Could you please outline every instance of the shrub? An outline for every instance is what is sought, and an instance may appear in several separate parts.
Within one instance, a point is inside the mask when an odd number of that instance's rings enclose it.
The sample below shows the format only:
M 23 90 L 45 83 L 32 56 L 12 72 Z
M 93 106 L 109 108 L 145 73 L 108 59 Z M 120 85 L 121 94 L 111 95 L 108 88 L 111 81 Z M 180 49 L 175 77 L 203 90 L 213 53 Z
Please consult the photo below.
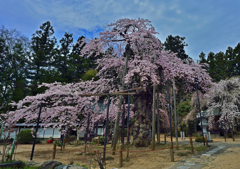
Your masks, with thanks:
M 195 142 L 203 142 L 203 137 L 197 137 L 195 140 Z
M 59 140 L 54 141 L 56 142 L 56 146 L 61 147 L 61 143 L 63 143 Z
M 232 138 L 232 133 L 228 133 L 228 138 Z
M 104 142 L 104 136 L 100 136 L 99 143 L 100 144 L 102 144 L 103 146 Z
M 18 133 L 17 138 L 17 142 L 21 144 L 32 144 L 34 139 L 32 136 L 31 131 L 30 129 L 26 129 L 28 130 L 23 130 Z M 33 134 L 35 134 L 35 131 L 33 131 Z
M 200 134 L 196 132 L 196 133 L 193 134 L 194 137 L 200 137 Z
M 75 140 L 76 138 L 76 136 L 75 135 L 71 135 L 69 138 L 71 139 L 69 140 Z
M 190 146 L 186 146 L 182 148 L 185 150 L 191 150 L 191 147 Z
M 40 144 L 41 143 L 40 139 L 36 139 L 35 144 Z

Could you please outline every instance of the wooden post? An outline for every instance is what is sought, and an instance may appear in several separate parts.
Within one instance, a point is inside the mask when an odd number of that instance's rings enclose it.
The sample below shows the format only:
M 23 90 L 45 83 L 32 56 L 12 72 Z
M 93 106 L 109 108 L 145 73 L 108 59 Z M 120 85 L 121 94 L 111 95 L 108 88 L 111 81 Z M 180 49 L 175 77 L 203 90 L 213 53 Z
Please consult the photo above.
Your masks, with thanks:
M 235 141 L 234 132 L 234 125 L 232 123 L 232 137 L 233 141 Z
M 53 150 L 52 159 L 53 161 L 55 159 L 56 149 L 56 142 L 54 142 Z
M 124 124 L 125 120 L 125 106 L 124 106 L 123 107 L 122 118 L 122 124 L 121 135 L 120 133 L 121 137 L 121 142 L 124 147 L 125 130 L 125 122 Z M 123 106 L 124 105 L 124 99 L 123 100 Z
M 160 145 L 160 117 L 159 104 L 158 97 L 157 100 L 157 113 L 158 111 L 157 118 L 157 141 Z M 157 92 L 158 94 L 158 89 Z
M 225 141 L 226 143 L 226 131 L 224 131 L 224 135 Z
M 206 134 L 205 137 L 206 147 L 208 147 L 208 143 L 207 136 Z
M 170 145 L 170 152 L 171 162 L 174 162 L 174 158 L 173 147 L 173 142 L 171 140 Z
M 166 146 L 166 133 L 164 133 L 164 140 Z
M 100 136 L 98 136 L 98 145 L 99 147 Z
M 192 141 L 192 137 L 190 137 L 190 141 L 191 149 L 191 153 L 194 153 L 193 142 Z
M 64 137 L 63 145 L 63 149 L 65 149 L 65 141 L 66 141 Z
M 178 151 L 178 131 L 177 120 L 176 105 L 176 101 L 175 86 L 175 80 L 173 76 L 173 91 L 174 105 L 174 113 L 175 127 L 175 131 L 176 145 Z
M 119 167 L 122 167 L 123 166 L 122 161 L 122 144 L 120 144 L 119 147 Z
M 84 153 L 86 153 L 86 145 L 85 143 L 84 149 Z
M 104 165 L 105 162 L 105 154 L 106 152 L 104 146 L 103 148 L 103 160 L 102 161 Z

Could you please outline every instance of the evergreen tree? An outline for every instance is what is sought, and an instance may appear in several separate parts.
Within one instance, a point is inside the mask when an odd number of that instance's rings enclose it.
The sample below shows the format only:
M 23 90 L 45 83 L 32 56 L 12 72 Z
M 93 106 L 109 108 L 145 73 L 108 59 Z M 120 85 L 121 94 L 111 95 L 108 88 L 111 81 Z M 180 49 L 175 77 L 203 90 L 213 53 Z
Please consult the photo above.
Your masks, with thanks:
M 227 78 L 227 61 L 223 52 L 219 51 L 221 52 L 216 53 L 215 56 L 215 67 L 214 71 L 215 75 L 214 76 L 216 81 L 218 81 L 223 80 Z M 217 77 L 216 75 L 217 73 Z
M 205 53 L 201 52 L 199 56 L 200 60 L 199 61 L 200 64 L 204 63 L 208 63 L 207 62 Z
M 177 36 L 173 37 L 172 35 L 169 35 L 166 39 L 165 43 L 164 41 L 165 50 L 171 50 L 173 52 L 178 54 L 178 58 L 181 58 L 183 60 L 188 58 L 188 56 L 189 55 L 185 54 L 184 46 L 188 46 L 188 44 L 184 44 L 186 43 L 184 41 L 185 37 L 181 37 Z
M 78 38 L 77 42 L 73 47 L 71 54 L 70 61 L 70 69 L 73 71 L 72 76 L 73 81 L 78 82 L 86 71 L 89 69 L 88 64 L 86 62 L 86 58 L 85 58 L 79 55 L 81 55 L 81 51 L 86 44 L 83 40 L 86 38 L 83 36 L 82 36 Z M 80 45 L 84 44 L 83 45 L 83 46 Z
M 71 68 L 70 57 L 70 52 L 72 49 L 73 42 L 73 38 L 72 35 L 74 34 L 65 33 L 64 38 L 63 38 L 59 41 L 61 44 L 60 50 L 56 49 L 57 53 L 55 56 L 54 62 L 54 66 L 55 66 L 57 71 L 60 73 L 60 77 L 56 80 L 60 82 L 64 82 L 68 83 L 73 81 L 72 73 L 74 72 L 74 69 Z
M 235 69 L 234 72 L 235 70 L 234 74 L 236 75 L 240 75 L 240 43 L 238 43 L 236 47 L 234 49 L 234 54 L 235 56 L 234 61 Z
M 215 55 L 213 52 L 211 52 L 208 54 L 207 63 L 209 64 L 208 71 L 207 71 L 211 77 L 212 77 L 214 82 L 216 82 L 216 76 L 218 76 L 218 74 L 216 74 L 215 69 L 216 68 Z
M 232 77 L 236 75 L 236 66 L 234 62 L 236 56 L 232 47 L 229 46 L 226 51 L 225 53 L 225 57 L 227 61 L 227 66 L 228 70 L 227 71 L 227 75 L 228 77 Z
M 33 52 L 30 58 L 29 59 L 31 60 L 31 64 L 29 68 L 29 77 L 32 81 L 31 82 L 31 89 L 32 95 L 36 95 L 37 93 L 42 92 L 42 89 L 37 89 L 37 85 L 41 84 L 42 82 L 51 83 L 49 82 L 54 82 L 56 80 L 55 77 L 58 77 L 58 72 L 54 69 L 53 64 L 53 57 L 56 53 L 55 46 L 56 42 L 56 38 L 51 36 L 55 33 L 54 32 L 53 28 L 51 25 L 49 21 L 47 21 L 40 26 L 40 30 L 36 31 L 36 33 L 32 35 L 32 39 L 31 46 Z

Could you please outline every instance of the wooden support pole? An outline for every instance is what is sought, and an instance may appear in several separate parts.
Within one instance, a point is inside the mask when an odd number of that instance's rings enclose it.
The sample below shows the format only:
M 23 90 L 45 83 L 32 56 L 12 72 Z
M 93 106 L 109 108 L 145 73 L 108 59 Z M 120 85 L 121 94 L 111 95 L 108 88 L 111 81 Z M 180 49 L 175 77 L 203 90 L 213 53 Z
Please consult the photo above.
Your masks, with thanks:
M 127 145 L 127 159 L 129 159 L 129 142 Z
M 155 150 L 155 129 L 156 127 L 155 128 L 156 116 L 156 111 L 155 113 L 156 106 L 155 108 L 156 102 L 155 94 L 156 92 L 156 85 L 154 85 L 153 88 L 153 101 L 152 105 L 153 109 L 152 116 L 152 150 Z M 154 63 L 156 60 L 156 55 L 154 52 Z
M 166 133 L 164 133 L 164 140 L 166 146 Z
M 63 146 L 63 151 L 65 148 L 65 143 L 66 141 L 64 137 Z
M 207 135 L 205 135 L 205 137 L 206 147 L 208 147 L 208 142 Z
M 85 143 L 84 149 L 84 153 L 86 153 L 86 145 Z
M 98 136 L 98 145 L 99 147 L 100 136 Z
M 171 162 L 174 162 L 174 157 L 173 146 L 173 142 L 171 140 L 170 145 L 170 152 Z
M 56 142 L 54 142 L 53 150 L 52 159 L 53 161 L 55 159 L 56 149 Z
M 104 146 L 103 148 L 103 160 L 102 161 L 104 165 L 105 162 L 105 158 L 106 152 Z
M 173 91 L 174 105 L 174 113 L 175 127 L 175 131 L 176 145 L 178 151 L 178 131 L 177 120 L 176 105 L 176 101 L 175 86 L 175 80 L 173 76 Z
M 119 167 L 122 167 L 123 166 L 122 159 L 122 145 L 120 143 L 119 148 Z
M 192 137 L 190 137 L 190 141 L 191 149 L 191 153 L 194 153 L 193 142 L 192 141 Z

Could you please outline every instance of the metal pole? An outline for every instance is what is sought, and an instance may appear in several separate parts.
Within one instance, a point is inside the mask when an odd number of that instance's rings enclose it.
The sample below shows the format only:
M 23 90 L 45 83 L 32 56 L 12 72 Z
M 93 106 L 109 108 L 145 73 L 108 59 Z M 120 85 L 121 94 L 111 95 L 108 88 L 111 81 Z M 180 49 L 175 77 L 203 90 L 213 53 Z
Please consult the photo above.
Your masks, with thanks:
M 169 111 L 170 115 L 169 120 L 170 118 L 170 125 L 171 139 L 171 143 L 172 141 L 172 129 L 171 116 L 171 112 L 170 99 L 170 93 L 169 82 L 169 78 L 168 80 L 168 97 L 169 101 L 168 99 L 169 103 Z
M 200 107 L 199 97 L 198 92 L 198 86 L 197 81 L 198 83 L 198 78 L 195 78 L 196 86 L 197 95 L 198 101 L 198 105 L 200 114 L 201 126 L 202 129 L 203 141 L 205 147 L 204 133 L 203 132 L 202 121 L 202 117 Z
M 106 122 L 105 133 L 104 146 L 104 150 L 103 154 L 104 152 L 103 157 L 103 162 L 105 162 L 105 157 L 106 149 L 107 135 L 108 123 L 109 109 L 110 101 L 110 97 L 108 93 L 107 97 L 108 95 L 108 102 L 107 113 Z
M 40 107 L 39 111 L 39 115 L 38 116 L 36 129 L 35 134 L 33 145 L 31 155 L 30 160 L 32 160 L 35 146 L 36 139 L 36 135 L 38 131 L 39 121 L 41 113 L 42 105 L 42 103 L 43 99 L 41 99 Z

